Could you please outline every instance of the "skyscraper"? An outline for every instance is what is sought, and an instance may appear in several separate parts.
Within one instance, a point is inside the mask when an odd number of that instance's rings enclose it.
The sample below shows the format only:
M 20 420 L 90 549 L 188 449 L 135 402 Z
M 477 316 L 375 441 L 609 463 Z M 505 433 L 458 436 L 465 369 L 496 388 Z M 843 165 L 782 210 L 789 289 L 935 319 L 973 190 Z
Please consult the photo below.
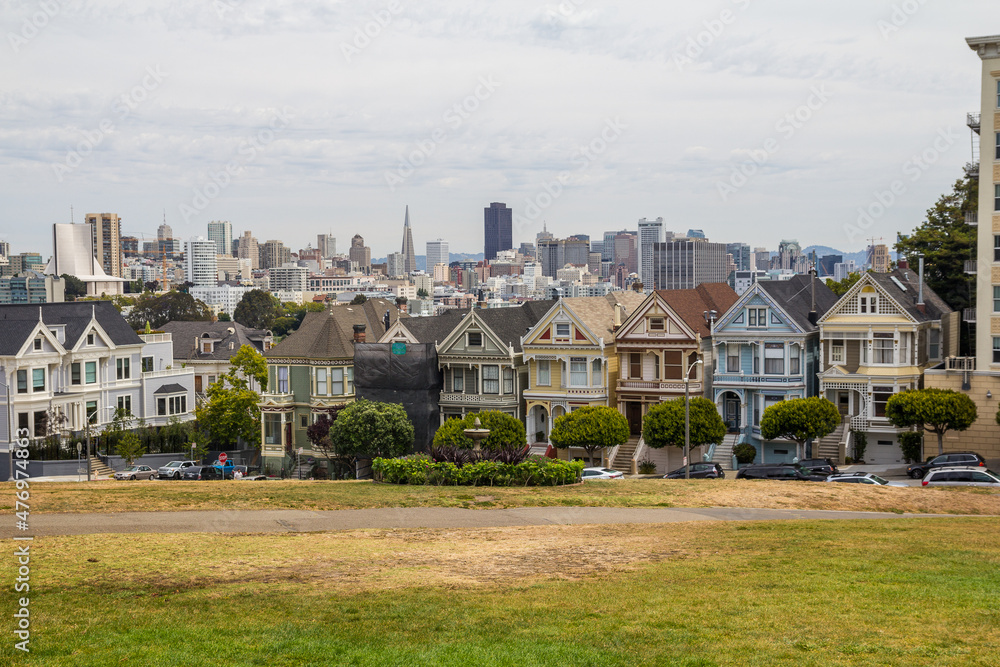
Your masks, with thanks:
M 212 221 L 207 224 L 208 239 L 217 242 L 217 255 L 227 255 L 231 253 L 232 237 L 232 226 L 230 221 Z
M 408 206 L 407 204 L 405 213 L 403 237 L 401 253 L 403 257 L 403 275 L 409 275 L 416 270 L 416 266 L 415 251 L 413 243 L 409 217 Z
M 650 221 L 645 218 L 638 220 L 638 243 L 639 247 L 638 258 L 638 275 L 646 291 L 661 287 L 654 284 L 653 257 L 653 247 L 664 240 L 663 227 L 663 218 L 659 216 L 656 220 Z
M 317 237 L 317 247 L 322 257 L 327 259 L 336 255 L 336 238 L 331 234 L 319 234 Z
M 291 250 L 278 240 L 267 240 L 263 246 L 261 261 L 261 268 L 269 269 L 273 267 L 280 267 L 291 261 Z
M 725 243 L 715 243 L 700 239 L 683 238 L 654 244 L 654 282 L 657 289 L 692 289 L 702 283 L 711 282 L 725 282 L 728 276 L 727 248 Z
M 248 230 L 238 239 L 237 258 L 250 260 L 250 269 L 256 269 L 260 268 L 260 249 L 257 240 L 252 236 L 252 232 Z
M 744 271 L 751 270 L 750 249 L 749 244 L 736 242 L 727 244 L 727 252 L 732 255 L 733 260 L 737 270 Z
M 216 286 L 218 281 L 216 258 L 217 252 L 217 245 L 216 241 L 202 237 L 196 237 L 185 242 L 185 279 L 197 286 Z
M 352 239 L 349 251 L 349 258 L 351 262 L 358 264 L 359 270 L 366 273 L 370 271 L 371 265 L 371 252 L 369 247 L 365 246 L 364 238 L 357 233 Z
M 426 264 L 428 272 L 432 271 L 434 266 L 439 263 L 447 265 L 450 263 L 450 259 L 449 246 L 448 242 L 441 239 L 426 242 Z
M 513 249 L 512 234 L 512 210 L 504 203 L 492 202 L 489 208 L 484 208 L 484 260 L 489 261 L 495 259 L 497 251 Z
M 115 277 L 122 277 L 122 260 L 120 230 L 120 220 L 118 214 L 108 213 L 86 214 L 86 221 L 91 227 L 95 257 L 97 258 L 106 274 Z
M 173 233 L 172 228 L 165 222 L 158 227 L 157 236 L 157 240 L 173 240 Z

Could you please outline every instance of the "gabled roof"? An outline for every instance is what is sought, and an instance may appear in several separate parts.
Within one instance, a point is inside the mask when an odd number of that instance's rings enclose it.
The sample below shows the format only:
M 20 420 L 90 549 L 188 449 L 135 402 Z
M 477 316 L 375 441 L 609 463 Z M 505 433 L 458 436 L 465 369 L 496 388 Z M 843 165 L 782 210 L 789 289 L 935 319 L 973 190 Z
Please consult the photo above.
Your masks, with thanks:
M 951 307 L 924 283 L 923 290 L 923 309 L 917 306 L 920 289 L 918 273 L 911 269 L 895 269 L 888 273 L 863 273 L 860 278 L 820 320 L 825 321 L 841 309 L 841 305 L 857 298 L 860 291 L 867 285 L 873 286 L 894 301 L 915 323 L 939 321 L 943 316 L 953 312 Z
M 772 298 L 787 315 L 792 318 L 799 329 L 806 333 L 818 330 L 818 327 L 809 321 L 809 314 L 812 308 L 812 288 L 815 287 L 815 301 L 817 316 L 817 320 L 833 307 L 840 298 L 821 280 L 815 279 L 815 285 L 808 275 L 795 275 L 791 279 L 783 281 L 763 281 L 754 284 L 762 291 Z
M 250 329 L 236 322 L 200 322 L 170 321 L 159 328 L 172 335 L 173 351 L 173 358 L 178 361 L 208 361 L 212 360 L 227 361 L 238 352 L 243 345 L 252 345 L 258 352 L 263 352 L 263 340 L 272 333 L 268 330 Z M 201 352 L 200 341 L 203 337 L 215 341 L 214 351 L 210 353 Z M 229 343 L 233 343 L 233 348 L 229 350 Z
M 449 309 L 439 315 L 427 317 L 413 317 L 402 320 L 399 324 L 419 343 L 437 343 L 443 341 L 454 329 L 468 312 L 460 309 Z
M 656 294 L 666 302 L 670 307 L 688 326 L 691 330 L 705 338 L 711 335 L 710 329 L 704 313 L 714 309 L 720 316 L 728 310 L 738 299 L 736 292 L 726 283 L 703 283 L 692 289 L 666 290 L 656 290 Z
M 142 340 L 128 325 L 110 301 L 78 301 L 64 303 L 0 305 L 0 356 L 12 356 L 18 353 L 34 330 L 40 316 L 46 326 L 65 325 L 65 349 L 72 349 L 88 331 L 93 316 L 116 346 L 142 344 Z
M 614 321 L 614 309 L 616 305 L 622 305 L 625 310 L 620 319 L 623 323 L 645 300 L 647 295 L 632 290 L 611 292 L 604 296 L 596 297 L 578 297 L 564 298 L 559 302 L 566 306 L 594 336 L 604 339 L 607 344 L 615 340 Z
M 518 307 L 509 307 L 479 310 L 475 311 L 476 317 L 486 325 L 500 341 L 512 347 L 517 354 L 522 351 L 521 338 L 556 304 L 556 300 L 528 301 Z
M 384 313 L 388 310 L 391 322 L 399 316 L 394 303 L 384 299 L 368 299 L 363 305 L 333 305 L 321 312 L 308 312 L 299 328 L 280 343 L 265 353 L 266 358 L 286 357 L 309 359 L 346 359 L 353 358 L 354 325 L 366 325 L 366 341 L 378 341 L 386 331 L 383 321 Z

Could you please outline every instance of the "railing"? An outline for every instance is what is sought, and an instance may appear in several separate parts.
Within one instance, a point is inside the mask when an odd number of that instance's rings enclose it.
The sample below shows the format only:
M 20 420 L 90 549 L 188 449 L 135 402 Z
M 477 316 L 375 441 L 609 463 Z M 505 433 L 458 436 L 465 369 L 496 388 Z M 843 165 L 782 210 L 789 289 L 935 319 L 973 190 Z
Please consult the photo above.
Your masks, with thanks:
M 144 372 L 142 374 L 142 379 L 149 379 L 153 378 L 194 374 L 194 368 L 175 368 L 173 369 L 168 369 Z
M 964 273 L 969 274 L 977 274 L 977 260 L 965 260 L 964 265 Z
M 978 134 L 980 130 L 981 124 L 981 113 L 967 113 L 967 126 Z
M 978 226 L 978 211 L 967 211 L 965 214 L 965 223 L 970 226 Z
M 500 404 L 515 404 L 519 401 L 516 395 L 478 394 L 448 392 L 450 393 L 441 392 L 439 400 L 441 402 L 476 403 Z
M 974 307 L 972 308 L 967 308 L 963 309 L 963 321 L 970 323 L 976 323 L 976 308 Z
M 948 357 L 945 361 L 945 370 L 964 371 L 974 371 L 976 366 L 976 357 Z
M 155 334 L 139 334 L 140 338 L 146 343 L 153 343 L 172 342 L 172 333 L 157 333 Z
M 716 375 L 714 378 L 714 384 L 765 383 L 800 384 L 804 382 L 804 377 L 800 375 L 796 376 L 756 375 L 735 375 L 728 374 L 724 375 Z
M 262 401 L 270 401 L 279 404 L 290 404 L 294 402 L 294 394 L 288 393 L 264 393 L 262 396 Z
M 629 380 L 618 380 L 618 389 L 633 389 L 663 391 L 672 391 L 683 392 L 685 384 L 683 381 L 667 382 L 659 381 Z M 688 389 L 692 393 L 700 393 L 702 390 L 702 382 L 691 382 Z
M 870 425 L 870 421 L 868 417 L 861 415 L 863 416 L 850 416 L 850 429 L 856 431 L 868 432 Z

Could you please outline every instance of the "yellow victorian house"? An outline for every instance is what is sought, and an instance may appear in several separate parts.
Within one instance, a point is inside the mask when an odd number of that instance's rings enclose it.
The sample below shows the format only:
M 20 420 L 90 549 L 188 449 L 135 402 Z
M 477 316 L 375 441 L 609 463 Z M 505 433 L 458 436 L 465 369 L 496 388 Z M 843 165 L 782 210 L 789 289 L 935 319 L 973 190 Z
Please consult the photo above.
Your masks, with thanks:
M 615 332 L 645 299 L 645 295 L 634 291 L 618 291 L 599 297 L 561 298 L 521 339 L 524 359 L 528 366 L 528 387 L 524 393 L 527 434 L 530 444 L 547 442 L 553 419 L 582 406 L 617 406 L 616 389 L 618 374 L 618 360 L 615 348 Z

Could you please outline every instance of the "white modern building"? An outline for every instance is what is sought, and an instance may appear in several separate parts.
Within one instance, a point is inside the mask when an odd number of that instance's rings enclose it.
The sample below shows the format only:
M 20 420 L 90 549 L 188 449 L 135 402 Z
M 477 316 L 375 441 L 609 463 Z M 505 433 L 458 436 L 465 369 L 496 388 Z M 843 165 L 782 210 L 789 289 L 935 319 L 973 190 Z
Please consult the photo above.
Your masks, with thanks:
M 285 290 L 296 292 L 301 292 L 306 290 L 309 273 L 308 269 L 294 264 L 286 264 L 280 267 L 274 267 L 268 270 L 269 280 L 269 289 L 273 292 Z
M 426 242 L 426 266 L 432 269 L 438 264 L 444 264 L 446 267 L 450 262 L 449 243 L 441 239 Z
M 650 291 L 657 288 L 664 288 L 660 285 L 654 285 L 654 248 L 655 244 L 663 242 L 664 238 L 663 218 L 659 217 L 653 221 L 643 218 L 638 221 L 638 242 L 639 246 L 638 261 L 638 273 L 645 290 Z
M 216 242 L 202 237 L 195 237 L 185 242 L 185 279 L 198 287 L 215 286 L 218 280 L 216 258 L 218 246 Z
M 226 313 L 232 316 L 237 306 L 247 292 L 256 288 L 252 285 L 230 284 L 226 283 L 218 284 L 192 287 L 189 291 L 192 297 L 206 304 L 216 314 Z
M 217 246 L 217 255 L 232 255 L 232 226 L 230 221 L 212 221 L 207 224 L 208 239 L 215 242 Z
M 90 224 L 55 223 L 53 227 L 53 256 L 45 270 L 46 275 L 73 275 L 85 283 L 88 296 L 113 295 L 122 294 L 125 280 L 119 277 L 108 275 L 95 255 L 93 228 Z

